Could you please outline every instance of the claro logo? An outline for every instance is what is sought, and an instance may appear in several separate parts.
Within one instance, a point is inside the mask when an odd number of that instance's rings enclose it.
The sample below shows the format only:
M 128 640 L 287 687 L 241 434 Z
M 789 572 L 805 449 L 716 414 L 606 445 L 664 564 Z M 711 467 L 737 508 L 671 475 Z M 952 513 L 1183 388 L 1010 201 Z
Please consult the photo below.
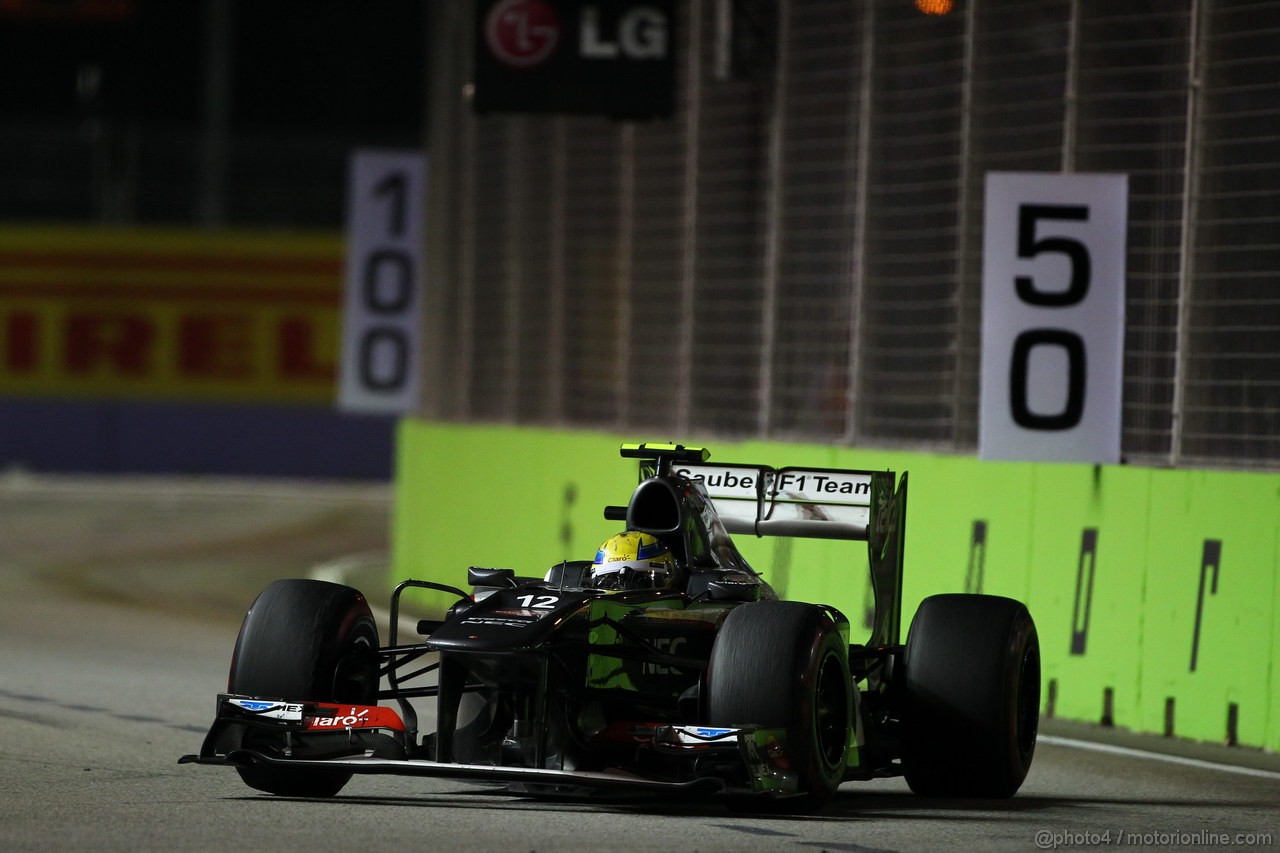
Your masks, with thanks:
M 617 10 L 615 6 L 584 4 L 580 8 L 577 48 L 579 58 L 587 60 L 660 60 L 668 57 L 668 16 L 656 7 L 643 4 Z M 502 0 L 489 11 L 484 24 L 485 43 L 493 56 L 503 64 L 513 68 L 533 68 L 547 61 L 563 41 L 564 24 L 556 5 L 546 0 Z

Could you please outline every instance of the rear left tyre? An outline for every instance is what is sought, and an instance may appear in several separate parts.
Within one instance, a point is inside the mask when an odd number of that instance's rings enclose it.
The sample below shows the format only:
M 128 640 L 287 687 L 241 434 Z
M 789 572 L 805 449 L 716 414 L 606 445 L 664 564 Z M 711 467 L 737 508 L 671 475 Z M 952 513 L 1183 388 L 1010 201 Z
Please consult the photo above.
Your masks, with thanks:
M 1037 631 L 1026 606 L 1013 599 L 982 595 L 952 594 L 928 597 L 921 603 L 909 630 L 904 664 L 903 771 L 912 792 L 927 796 L 1005 798 L 1015 794 L 1026 777 L 1033 758 L 1037 736 L 1040 693 L 1040 658 Z

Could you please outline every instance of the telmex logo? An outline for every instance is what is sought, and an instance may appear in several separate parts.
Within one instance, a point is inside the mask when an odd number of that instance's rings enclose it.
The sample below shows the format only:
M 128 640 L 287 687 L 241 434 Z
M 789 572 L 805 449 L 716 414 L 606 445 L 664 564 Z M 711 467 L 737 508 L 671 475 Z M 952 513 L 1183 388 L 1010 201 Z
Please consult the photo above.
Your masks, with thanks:
M 262 712 L 276 707 L 276 703 L 267 701 L 241 700 L 232 700 L 234 704 L 248 711 L 255 712 Z
M 229 703 L 250 713 L 274 719 L 285 720 L 300 720 L 303 705 L 260 700 L 250 700 L 232 699 Z

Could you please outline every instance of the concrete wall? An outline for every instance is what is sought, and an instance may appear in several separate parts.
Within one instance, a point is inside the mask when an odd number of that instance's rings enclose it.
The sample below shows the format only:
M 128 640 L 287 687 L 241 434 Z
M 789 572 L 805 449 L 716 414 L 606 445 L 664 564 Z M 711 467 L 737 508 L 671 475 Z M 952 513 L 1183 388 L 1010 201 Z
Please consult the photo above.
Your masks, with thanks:
M 335 411 L 332 406 L 81 400 L 0 399 L 0 468 L 15 467 L 39 472 L 78 473 L 202 474 L 305 478 L 390 480 L 392 469 L 395 418 L 384 416 L 352 416 Z
M 1039 627 L 1047 701 L 1056 716 L 1099 723 L 1106 715 L 1118 727 L 1223 742 L 1231 729 L 1239 743 L 1280 750 L 1280 702 L 1274 698 L 1280 676 L 1280 474 L 984 462 L 972 458 L 774 443 L 706 442 L 715 461 L 885 469 L 910 472 L 904 625 L 927 594 L 965 590 L 1012 596 L 1026 601 Z M 625 503 L 636 480 L 635 464 L 618 458 L 618 444 L 647 437 L 510 427 L 450 425 L 407 419 L 398 430 L 392 576 L 426 578 L 463 586 L 467 565 L 509 566 L 532 576 L 562 558 L 586 559 L 618 525 L 602 519 L 603 505 Z M 751 563 L 788 598 L 829 602 L 863 623 L 869 602 L 864 546 L 840 543 L 738 539 Z

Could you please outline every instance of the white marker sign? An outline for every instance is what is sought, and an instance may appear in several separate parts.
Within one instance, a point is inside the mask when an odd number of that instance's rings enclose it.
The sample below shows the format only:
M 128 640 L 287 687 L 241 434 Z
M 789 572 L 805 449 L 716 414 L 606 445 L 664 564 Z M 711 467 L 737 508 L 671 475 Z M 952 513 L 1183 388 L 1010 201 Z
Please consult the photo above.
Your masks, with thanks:
M 1127 176 L 1107 174 L 993 173 L 987 174 L 984 246 L 980 453 L 982 459 L 1065 461 L 1114 463 L 1120 460 L 1122 402 Z
M 367 150 L 354 152 L 349 165 L 346 275 L 339 408 L 355 412 L 392 414 L 412 411 L 418 403 L 424 242 L 425 157 L 419 152 Z

